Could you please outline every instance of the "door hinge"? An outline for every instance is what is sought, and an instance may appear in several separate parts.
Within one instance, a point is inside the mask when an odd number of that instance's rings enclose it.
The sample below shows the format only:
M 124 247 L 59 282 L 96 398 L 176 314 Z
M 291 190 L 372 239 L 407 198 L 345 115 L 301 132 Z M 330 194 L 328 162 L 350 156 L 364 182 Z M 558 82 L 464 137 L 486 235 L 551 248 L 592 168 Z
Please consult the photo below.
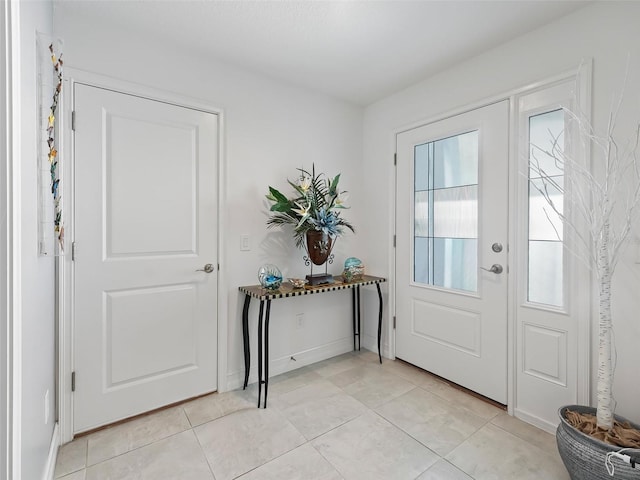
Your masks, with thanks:
M 76 373 L 74 370 L 71 374 L 71 391 L 74 392 L 75 392 L 76 386 Z
M 397 164 L 397 153 L 394 153 L 394 166 L 398 165 Z
M 396 236 L 394 233 L 393 240 L 393 248 L 396 248 Z
M 75 131 L 76 129 L 76 114 L 75 110 L 71 112 L 71 127 L 72 131 Z
M 396 329 L 396 316 L 393 316 L 393 329 Z
M 74 261 L 75 261 L 76 251 L 76 243 L 74 240 L 71 245 L 71 260 Z

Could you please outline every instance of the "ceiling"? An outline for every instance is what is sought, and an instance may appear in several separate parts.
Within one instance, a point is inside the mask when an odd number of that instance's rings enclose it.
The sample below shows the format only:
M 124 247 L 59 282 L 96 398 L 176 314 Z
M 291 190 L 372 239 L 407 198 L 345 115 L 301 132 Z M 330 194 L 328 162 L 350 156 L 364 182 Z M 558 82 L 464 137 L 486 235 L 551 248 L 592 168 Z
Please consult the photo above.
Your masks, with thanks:
M 143 1 L 55 0 L 56 15 L 70 15 L 135 30 L 149 37 L 159 36 L 214 59 L 361 105 L 367 105 L 417 82 L 437 72 L 541 26 L 584 6 L 590 2 L 563 0 L 522 0 L 500 1 L 490 0 L 392 1 L 293 1 L 147 0 Z

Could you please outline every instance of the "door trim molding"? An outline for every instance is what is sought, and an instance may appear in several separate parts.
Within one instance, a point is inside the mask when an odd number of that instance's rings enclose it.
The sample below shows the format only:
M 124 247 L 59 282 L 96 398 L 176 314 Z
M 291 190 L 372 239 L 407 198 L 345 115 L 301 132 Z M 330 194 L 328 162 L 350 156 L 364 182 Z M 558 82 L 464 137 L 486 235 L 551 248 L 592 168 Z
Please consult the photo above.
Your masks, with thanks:
M 65 229 L 69 249 L 70 241 L 75 238 L 74 212 L 75 199 L 72 187 L 74 178 L 74 134 L 71 128 L 71 113 L 74 108 L 73 88 L 76 83 L 96 87 L 218 115 L 218 154 L 217 175 L 218 203 L 217 222 L 218 262 L 223 263 L 226 247 L 223 233 L 227 222 L 224 215 L 226 198 L 226 163 L 224 135 L 225 129 L 224 110 L 214 106 L 203 100 L 78 69 L 67 67 L 62 93 L 64 106 L 60 122 L 63 142 L 60 154 L 63 159 L 63 194 L 66 198 Z M 70 253 L 66 252 L 58 263 L 58 289 L 57 294 L 59 309 L 58 359 L 59 363 L 58 394 L 60 437 L 61 444 L 71 441 L 74 435 L 73 416 L 73 394 L 71 390 L 71 374 L 74 369 L 73 360 L 73 267 Z M 228 309 L 226 297 L 222 298 L 221 292 L 227 292 L 227 283 L 224 269 L 218 268 L 217 273 L 218 277 L 217 288 L 217 353 L 217 390 L 222 392 L 227 390 L 227 363 Z
M 517 160 L 513 137 L 516 119 L 514 119 L 514 100 L 518 95 L 572 78 L 576 79 L 576 84 L 580 91 L 580 102 L 584 112 L 591 113 L 591 104 L 592 58 L 583 58 L 580 64 L 552 76 L 537 80 L 511 90 L 441 112 L 400 126 L 392 130 L 389 135 L 390 159 L 398 152 L 398 134 L 493 104 L 505 100 L 510 101 L 509 142 L 509 201 L 511 206 L 517 199 L 513 175 L 517 175 L 517 169 L 511 168 Z M 516 360 L 517 320 L 515 316 L 517 298 L 516 277 L 512 272 L 508 280 L 507 316 L 507 410 L 510 415 L 515 415 Z M 590 399 L 591 351 L 591 331 L 592 319 L 589 313 L 589 322 L 581 322 L 578 326 L 578 342 L 577 403 L 588 404 Z M 389 245 L 389 284 L 394 286 L 389 289 L 389 302 L 388 319 L 393 318 L 396 314 L 397 264 L 396 259 L 397 251 L 392 240 Z M 397 168 L 390 160 L 390 176 L 393 207 L 390 211 L 389 224 L 392 228 L 392 236 L 396 236 L 397 182 Z M 396 359 L 396 340 L 393 322 L 389 321 L 386 326 L 389 359 Z M 516 238 L 514 213 L 511 207 L 508 218 L 508 228 L 509 244 L 514 246 Z M 522 414 L 522 419 L 548 431 L 549 426 L 541 424 Z M 515 267 L 516 260 L 513 247 L 508 253 L 508 264 Z
M 22 369 L 21 306 L 20 259 L 21 255 L 20 232 L 20 150 L 20 8 L 19 2 L 4 2 L 0 8 L 0 22 L 2 26 L 2 46 L 0 50 L 0 83 L 2 87 L 0 101 L 0 146 L 3 160 L 0 169 L 3 195 L 0 199 L 0 215 L 3 219 L 0 229 L 0 263 L 2 275 L 0 297 L 1 322 L 0 327 L 0 409 L 2 417 L 0 424 L 0 477 L 19 478 L 21 474 L 22 451 L 21 430 Z

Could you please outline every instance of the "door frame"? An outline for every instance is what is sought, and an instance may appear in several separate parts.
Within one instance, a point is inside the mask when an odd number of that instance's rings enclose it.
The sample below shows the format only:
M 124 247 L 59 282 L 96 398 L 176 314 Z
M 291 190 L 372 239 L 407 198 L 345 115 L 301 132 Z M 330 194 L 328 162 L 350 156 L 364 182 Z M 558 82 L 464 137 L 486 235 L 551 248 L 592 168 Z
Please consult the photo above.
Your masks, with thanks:
M 74 107 L 73 88 L 76 83 L 110 90 L 218 115 L 218 164 L 216 169 L 217 177 L 218 201 L 217 224 L 218 259 L 217 304 L 217 391 L 226 391 L 228 319 L 226 297 L 221 298 L 221 293 L 227 290 L 225 271 L 219 267 L 226 247 L 222 233 L 225 229 L 226 219 L 222 212 L 225 212 L 226 190 L 224 181 L 226 169 L 224 110 L 202 100 L 175 93 L 73 68 L 65 67 L 66 76 L 63 87 L 63 108 L 60 123 L 62 130 L 62 141 L 60 155 L 63 160 L 62 171 L 62 194 L 65 199 L 64 225 L 65 229 L 65 255 L 60 257 L 57 281 L 58 286 L 57 295 L 59 308 L 58 359 L 59 364 L 58 393 L 58 415 L 61 443 L 72 441 L 74 435 L 73 414 L 73 394 L 71 390 L 71 375 L 74 368 L 73 362 L 74 282 L 73 267 L 71 255 L 71 243 L 75 237 L 74 213 L 75 199 L 73 192 L 75 153 L 73 148 L 74 136 L 71 126 L 71 113 Z
M 516 217 L 521 193 L 518 189 L 519 182 L 517 139 L 513 136 L 517 133 L 516 97 L 570 79 L 574 79 L 578 96 L 578 105 L 587 116 L 591 117 L 591 95 L 592 59 L 584 59 L 579 66 L 564 71 L 556 75 L 535 81 L 523 86 L 425 118 L 410 123 L 393 130 L 391 136 L 390 143 L 394 160 L 391 175 L 393 198 L 393 207 L 390 213 L 390 222 L 394 239 L 389 248 L 390 270 L 390 284 L 394 286 L 389 292 L 389 317 L 395 319 L 387 324 L 387 333 L 389 340 L 389 357 L 396 359 L 395 315 L 396 311 L 397 268 L 395 243 L 397 224 L 396 214 L 397 208 L 397 139 L 399 134 L 426 125 L 440 121 L 505 100 L 509 100 L 508 167 L 508 199 L 509 203 L 508 224 L 508 237 L 509 245 L 515 245 L 518 237 Z M 507 286 L 507 411 L 509 415 L 520 417 L 516 407 L 517 345 L 517 273 L 522 264 L 513 247 L 508 249 L 507 261 L 510 271 Z M 584 306 L 581 313 L 590 320 L 578 322 L 577 395 L 577 404 L 589 404 L 590 398 L 591 354 L 592 302 Z M 535 419 L 522 416 L 523 420 L 551 433 L 555 432 L 555 426 L 540 422 Z M 581 278 L 583 291 L 591 292 L 591 278 Z
M 0 216 L 3 220 L 0 224 L 0 270 L 3 276 L 0 280 L 0 350 L 0 433 L 0 477 L 19 478 L 21 471 L 22 447 L 20 426 L 21 422 L 22 374 L 21 311 L 22 293 L 20 279 L 20 203 L 21 193 L 19 173 L 20 169 L 20 62 L 20 6 L 18 2 L 4 2 L 0 7 L 0 29 L 3 42 L 0 52 L 0 152 L 2 159 L 0 166 L 0 176 L 3 180 L 0 189 L 4 192 L 0 197 Z

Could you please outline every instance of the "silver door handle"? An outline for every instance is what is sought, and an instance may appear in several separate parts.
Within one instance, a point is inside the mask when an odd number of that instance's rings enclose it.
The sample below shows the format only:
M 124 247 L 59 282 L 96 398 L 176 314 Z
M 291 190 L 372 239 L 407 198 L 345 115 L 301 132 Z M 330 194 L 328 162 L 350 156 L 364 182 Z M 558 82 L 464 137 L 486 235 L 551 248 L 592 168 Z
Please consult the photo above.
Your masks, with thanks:
M 205 265 L 203 269 L 198 269 L 195 271 L 203 271 L 206 273 L 212 273 L 214 270 L 213 264 L 209 263 Z
M 479 267 L 483 270 L 496 274 L 500 274 L 503 272 L 503 268 L 502 265 L 498 264 L 494 264 L 488 269 L 483 267 Z

